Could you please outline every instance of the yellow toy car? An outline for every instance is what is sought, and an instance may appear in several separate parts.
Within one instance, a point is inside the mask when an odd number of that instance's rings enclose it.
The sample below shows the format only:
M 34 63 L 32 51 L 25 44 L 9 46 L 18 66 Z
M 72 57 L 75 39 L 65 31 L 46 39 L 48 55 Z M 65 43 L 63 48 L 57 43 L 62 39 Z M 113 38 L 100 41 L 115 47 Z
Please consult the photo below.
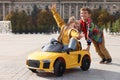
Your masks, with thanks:
M 41 70 L 47 72 L 52 72 L 57 76 L 62 76 L 64 73 L 66 69 L 74 68 L 75 67 L 80 66 L 80 68 L 84 71 L 88 70 L 90 66 L 91 62 L 91 60 L 90 53 L 88 51 L 80 50 L 73 51 L 69 52 L 69 54 L 66 53 L 68 52 L 60 51 L 62 52 L 58 51 L 52 51 L 51 49 L 54 49 L 54 47 L 50 46 L 51 48 L 50 50 L 39 51 L 34 52 L 29 55 L 26 61 L 27 68 L 31 70 L 32 72 L 36 72 L 37 70 Z M 60 43 L 57 43 L 57 45 L 54 45 L 55 47 Z

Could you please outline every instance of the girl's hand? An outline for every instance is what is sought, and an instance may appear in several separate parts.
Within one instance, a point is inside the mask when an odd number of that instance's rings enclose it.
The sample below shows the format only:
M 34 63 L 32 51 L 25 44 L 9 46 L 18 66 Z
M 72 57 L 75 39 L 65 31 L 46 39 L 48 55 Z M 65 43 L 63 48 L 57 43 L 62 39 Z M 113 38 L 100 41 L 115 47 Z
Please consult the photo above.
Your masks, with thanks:
M 52 5 L 51 9 L 55 9 L 56 11 L 56 4 L 52 4 Z

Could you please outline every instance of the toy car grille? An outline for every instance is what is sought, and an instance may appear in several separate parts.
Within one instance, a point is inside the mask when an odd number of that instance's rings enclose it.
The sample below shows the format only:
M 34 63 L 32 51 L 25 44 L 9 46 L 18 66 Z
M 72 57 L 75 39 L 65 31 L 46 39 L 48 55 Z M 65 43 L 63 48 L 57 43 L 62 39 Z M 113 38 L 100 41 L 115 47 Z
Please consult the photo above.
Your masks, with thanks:
M 39 68 L 40 62 L 39 60 L 28 60 L 28 66 L 32 67 Z

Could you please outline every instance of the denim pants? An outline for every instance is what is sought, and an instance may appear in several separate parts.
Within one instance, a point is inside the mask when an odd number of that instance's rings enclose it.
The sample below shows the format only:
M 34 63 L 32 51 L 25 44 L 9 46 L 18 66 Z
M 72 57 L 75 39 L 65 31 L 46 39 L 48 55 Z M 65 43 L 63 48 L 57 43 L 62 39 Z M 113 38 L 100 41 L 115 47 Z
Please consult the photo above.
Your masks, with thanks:
M 76 48 L 77 44 L 77 40 L 75 38 L 71 38 L 68 45 L 63 45 L 63 50 L 70 48 L 74 50 L 78 49 Z M 50 43 L 56 40 L 53 38 L 50 40 Z
M 64 50 L 68 48 L 72 48 L 70 49 L 76 50 L 77 42 L 77 41 L 75 38 L 71 38 L 69 44 L 68 45 L 64 45 L 63 51 Z

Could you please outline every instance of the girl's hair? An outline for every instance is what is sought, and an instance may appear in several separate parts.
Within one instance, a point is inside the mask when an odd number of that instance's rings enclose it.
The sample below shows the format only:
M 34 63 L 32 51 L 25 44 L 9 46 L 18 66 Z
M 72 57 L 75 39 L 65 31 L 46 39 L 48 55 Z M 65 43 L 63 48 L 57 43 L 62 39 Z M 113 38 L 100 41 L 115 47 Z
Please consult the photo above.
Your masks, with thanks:
M 72 24 L 70 23 L 74 23 L 76 20 L 74 16 L 71 16 L 68 20 L 67 24 L 65 25 L 70 26 Z
M 68 23 L 72 23 L 76 21 L 75 17 L 73 16 L 71 16 L 68 21 Z
M 68 21 L 67 25 L 67 29 L 74 28 L 75 28 L 75 26 L 80 27 L 80 24 L 78 20 L 76 20 L 74 16 L 71 16 Z M 74 27 L 73 25 L 70 24 L 75 23 Z
M 92 10 L 91 12 L 90 8 L 84 7 L 85 8 L 81 8 L 80 11 L 86 11 L 90 14 L 92 14 Z

